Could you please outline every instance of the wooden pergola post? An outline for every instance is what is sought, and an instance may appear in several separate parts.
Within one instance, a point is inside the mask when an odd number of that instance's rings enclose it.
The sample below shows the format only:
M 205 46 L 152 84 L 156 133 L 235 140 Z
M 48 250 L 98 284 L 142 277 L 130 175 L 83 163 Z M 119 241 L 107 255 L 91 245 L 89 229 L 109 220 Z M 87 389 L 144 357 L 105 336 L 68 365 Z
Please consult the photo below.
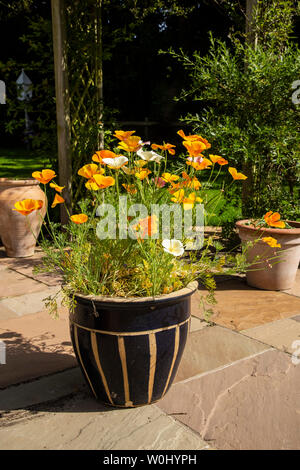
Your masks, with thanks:
M 55 78 L 56 100 L 57 129 L 58 145 L 58 153 L 59 185 L 65 186 L 64 197 L 69 212 L 71 215 L 72 203 L 72 193 L 71 189 L 72 185 L 71 144 L 70 143 L 71 138 L 70 125 L 70 103 L 67 62 L 67 46 L 66 31 L 65 8 L 65 4 L 64 0 L 51 0 L 54 59 Z M 65 224 L 70 220 L 65 208 L 61 203 L 60 207 L 61 223 Z

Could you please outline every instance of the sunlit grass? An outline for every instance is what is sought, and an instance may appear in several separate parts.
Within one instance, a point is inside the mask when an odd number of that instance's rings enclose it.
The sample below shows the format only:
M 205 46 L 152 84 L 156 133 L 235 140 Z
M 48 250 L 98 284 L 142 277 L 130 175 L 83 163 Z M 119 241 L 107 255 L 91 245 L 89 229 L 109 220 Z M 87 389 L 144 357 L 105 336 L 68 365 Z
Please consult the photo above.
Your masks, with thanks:
M 5 178 L 22 179 L 31 177 L 32 172 L 38 170 L 48 167 L 51 168 L 49 158 L 34 155 L 32 151 L 29 151 L 17 149 L 13 149 L 9 150 L 5 149 L 0 149 L 0 178 Z

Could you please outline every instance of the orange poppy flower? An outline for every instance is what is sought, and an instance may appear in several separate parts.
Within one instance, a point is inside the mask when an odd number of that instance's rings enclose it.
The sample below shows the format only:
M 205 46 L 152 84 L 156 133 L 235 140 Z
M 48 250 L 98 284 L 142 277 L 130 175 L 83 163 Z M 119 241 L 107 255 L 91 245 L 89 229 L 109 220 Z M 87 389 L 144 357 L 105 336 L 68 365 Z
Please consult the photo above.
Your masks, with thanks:
M 130 195 L 131 193 L 132 195 L 137 193 L 137 190 L 134 185 L 130 184 L 127 184 L 123 183 L 122 185 Z
M 134 225 L 131 227 L 134 232 L 136 232 L 137 237 L 143 239 L 147 236 L 151 236 L 157 233 L 158 228 L 157 227 L 157 220 L 158 220 L 156 215 L 152 215 L 140 220 L 139 220 L 138 224 Z
M 201 186 L 201 184 L 199 180 L 195 177 L 191 178 L 186 172 L 182 172 L 182 176 L 184 180 L 183 185 L 189 188 L 194 188 L 192 189 L 198 190 Z
M 15 209 L 11 209 L 20 213 L 25 216 L 27 216 L 34 211 L 37 210 L 42 209 L 40 208 L 44 205 L 42 200 L 26 199 L 20 201 L 19 201 L 14 204 Z
M 171 187 L 168 188 L 168 192 L 171 194 L 173 194 L 184 187 L 186 185 L 182 182 L 177 183 L 171 182 Z
M 222 157 L 217 155 L 209 155 L 209 156 L 211 160 L 214 164 L 217 163 L 221 166 L 228 164 L 228 161 Z
M 207 148 L 205 143 L 204 143 L 200 141 L 183 141 L 183 144 L 186 148 L 191 157 L 197 157 L 201 155 L 202 151 L 203 151 Z
M 54 171 L 52 170 L 46 169 L 41 171 L 36 171 L 32 173 L 32 177 L 38 180 L 40 183 L 45 184 L 46 184 L 53 179 L 56 175 Z
M 175 150 L 173 149 L 177 147 L 176 146 L 168 143 L 163 145 L 153 144 L 152 143 L 151 148 L 154 150 L 160 149 L 161 150 L 167 150 L 169 154 L 174 155 L 175 155 Z
M 274 248 L 276 247 L 281 248 L 281 244 L 279 244 L 275 238 L 271 237 L 264 237 L 261 239 L 271 247 Z
M 65 187 L 66 186 L 59 186 L 55 183 L 50 183 L 50 187 L 55 189 L 57 192 L 61 193 L 62 191 Z
M 139 150 L 142 146 L 141 142 L 141 138 L 138 136 L 131 136 L 125 139 L 122 139 L 118 147 L 119 148 L 127 152 L 135 152 Z
M 273 213 L 271 210 L 264 215 L 264 219 L 267 224 L 272 227 L 283 228 L 285 228 L 285 224 L 284 222 L 280 220 L 281 215 L 277 212 Z
M 194 142 L 195 141 L 199 141 L 205 144 L 205 148 L 207 149 L 211 148 L 211 145 L 206 139 L 199 135 L 185 135 L 184 131 L 182 130 L 181 130 L 176 133 L 179 135 L 183 138 L 184 141 Z
M 192 166 L 195 170 L 203 170 L 207 168 L 212 165 L 212 162 L 208 159 L 206 158 L 202 158 L 201 162 L 193 161 L 191 161 L 187 160 L 186 162 L 187 164 Z
M 113 152 L 109 150 L 99 150 L 101 151 L 96 151 L 94 155 L 92 156 L 92 160 L 95 162 L 102 164 L 103 162 L 102 163 L 103 158 L 114 158 L 118 156 Z
M 115 137 L 122 141 L 125 140 L 127 140 L 130 136 L 136 132 L 137 131 L 128 131 L 116 130 L 114 136 Z
M 246 177 L 244 174 L 237 172 L 236 168 L 230 167 L 228 169 L 229 172 L 232 176 L 234 180 L 243 180 L 247 179 L 247 175 Z
M 152 173 L 149 169 L 145 168 L 141 168 L 138 172 L 135 173 L 135 175 L 138 179 L 143 180 L 147 177 L 148 177 L 149 174 Z
M 51 206 L 51 208 L 53 208 L 58 204 L 65 202 L 65 199 L 60 196 L 59 194 L 55 194 L 55 196 L 53 202 Z
M 98 165 L 91 163 L 93 164 L 88 164 L 84 166 L 78 170 L 78 175 L 85 177 L 83 178 L 91 179 L 96 174 L 102 174 L 104 173 L 104 169 L 99 169 Z
M 88 220 L 88 216 L 85 214 L 76 214 L 71 216 L 70 215 L 70 219 L 76 224 L 80 224 L 84 223 Z
M 87 189 L 97 191 L 97 190 L 106 188 L 115 184 L 115 180 L 113 177 L 109 176 L 104 176 L 101 174 L 94 174 L 94 176 L 90 179 L 88 181 L 85 185 Z

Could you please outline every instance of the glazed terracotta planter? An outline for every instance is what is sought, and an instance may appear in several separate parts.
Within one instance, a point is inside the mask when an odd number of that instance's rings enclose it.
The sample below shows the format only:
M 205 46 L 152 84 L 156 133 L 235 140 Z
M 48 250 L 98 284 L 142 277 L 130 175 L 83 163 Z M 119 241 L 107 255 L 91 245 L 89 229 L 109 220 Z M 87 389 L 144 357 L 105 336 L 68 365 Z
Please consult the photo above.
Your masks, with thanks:
M 173 293 L 157 297 L 133 298 L 128 299 L 75 295 L 76 305 L 74 312 L 70 312 L 70 329 L 73 346 L 80 368 L 93 395 L 107 405 L 119 407 L 133 407 L 151 404 L 164 396 L 170 387 L 177 371 L 186 342 L 190 317 L 191 296 L 197 288 L 197 282 L 192 282 L 185 288 Z
M 250 268 L 252 271 L 247 271 L 247 283 L 251 286 L 268 290 L 284 290 L 292 288 L 296 275 L 300 260 L 300 222 L 288 221 L 289 225 L 293 227 L 292 229 L 263 228 L 259 230 L 251 226 L 245 224 L 249 220 L 242 220 L 235 223 L 242 242 L 252 241 L 261 237 L 272 237 L 276 239 L 282 248 L 271 248 L 264 242 L 260 240 L 248 251 L 248 261 L 251 263 L 256 256 L 260 256 L 264 259 L 256 264 L 252 264 Z M 279 258 L 271 260 L 275 256 Z
M 36 243 L 36 239 L 39 234 L 42 222 L 46 213 L 47 205 L 47 199 L 44 192 L 41 189 L 38 181 L 34 179 L 20 180 L 13 180 L 2 178 L 0 180 L 0 235 L 8 257 L 28 257 L 34 254 Z M 43 201 L 43 207 L 38 211 L 33 211 L 30 215 L 25 216 L 13 210 L 14 204 L 18 201 L 25 199 L 35 199 Z M 27 222 L 31 225 L 32 233 L 30 229 Z

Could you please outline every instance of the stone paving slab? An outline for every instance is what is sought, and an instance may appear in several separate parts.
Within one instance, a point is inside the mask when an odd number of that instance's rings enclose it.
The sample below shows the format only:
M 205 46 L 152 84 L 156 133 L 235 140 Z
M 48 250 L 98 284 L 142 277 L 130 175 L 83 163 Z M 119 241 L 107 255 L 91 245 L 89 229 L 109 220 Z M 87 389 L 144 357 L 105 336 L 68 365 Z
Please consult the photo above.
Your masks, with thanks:
M 41 264 L 43 255 L 43 251 L 39 248 L 37 248 L 33 256 L 29 257 L 21 258 L 11 258 L 6 256 L 3 246 L 0 250 L 0 271 L 5 269 L 16 272 L 29 278 L 47 285 L 52 286 L 60 284 L 62 280 L 62 277 L 55 273 L 42 273 L 36 274 L 33 272 L 35 267 Z
M 300 345 L 300 323 L 292 319 L 285 319 L 281 320 L 277 320 L 277 321 L 260 326 L 240 331 L 241 333 L 249 337 L 256 339 L 283 351 L 288 352 L 291 354 L 295 353 L 295 351 Z
M 69 368 L 77 365 L 70 339 L 68 317 L 68 310 L 62 307 L 59 311 L 59 319 L 53 319 L 46 310 L 38 313 L 4 321 L 0 321 L 0 340 L 4 341 L 6 348 L 6 364 L 0 364 L 0 388 L 4 388 L 10 385 L 30 380 Z
M 300 297 L 300 269 L 298 269 L 295 282 L 292 288 L 284 291 L 285 293 L 299 297 Z
M 79 367 L 75 367 L 61 372 L 60 372 L 25 383 L 8 387 L 7 389 L 0 390 L 0 413 L 15 410 L 27 408 L 31 406 L 57 400 L 72 394 L 80 392 L 83 389 L 87 387 L 81 371 Z
M 32 292 L 14 297 L 1 298 L 0 303 L 0 321 L 5 320 L 5 310 L 9 311 L 14 313 L 16 318 L 21 316 L 26 315 L 32 314 L 40 312 L 45 309 L 45 304 L 44 299 L 50 296 L 54 296 L 55 294 L 59 292 L 60 288 L 59 286 L 48 287 L 46 290 L 45 287 L 42 283 L 43 289 L 36 292 Z M 58 296 L 58 306 L 60 306 L 61 300 Z
M 23 294 L 37 292 L 45 289 L 45 285 L 33 279 L 23 275 L 15 272 L 9 269 L 5 269 L 0 271 L 0 298 L 4 298 L 22 295 Z
M 217 305 L 207 306 L 213 311 L 213 315 L 209 316 L 211 321 L 218 324 L 237 331 L 244 330 L 280 319 L 293 317 L 300 314 L 300 298 L 280 292 L 262 290 L 251 288 L 242 280 L 232 280 L 219 284 L 215 294 Z M 203 312 L 199 302 L 201 296 L 206 294 L 205 290 L 200 289 L 192 296 L 192 314 L 203 319 Z
M 270 348 L 269 346 L 222 327 L 215 325 L 196 331 L 190 333 L 188 337 L 187 342 L 179 368 L 175 378 L 175 382 L 181 381 L 185 379 L 230 363 L 242 358 L 247 357 Z
M 5 415 L 0 421 L 0 450 L 6 450 L 145 450 L 197 450 L 206 449 L 210 446 L 190 429 L 172 417 L 167 415 L 155 405 L 141 407 L 130 409 L 115 409 L 106 407 L 100 404 L 88 395 L 82 393 L 76 397 L 66 399 L 62 404 L 39 407 L 39 412 L 21 414 L 21 419 L 16 415 L 14 423 L 10 416 Z
M 199 433 L 202 439 L 218 449 L 247 450 L 263 450 L 300 449 L 300 366 L 292 364 L 291 355 L 275 350 L 269 350 L 231 364 L 222 368 L 199 375 L 174 384 L 164 398 L 158 403 L 158 407 Z

